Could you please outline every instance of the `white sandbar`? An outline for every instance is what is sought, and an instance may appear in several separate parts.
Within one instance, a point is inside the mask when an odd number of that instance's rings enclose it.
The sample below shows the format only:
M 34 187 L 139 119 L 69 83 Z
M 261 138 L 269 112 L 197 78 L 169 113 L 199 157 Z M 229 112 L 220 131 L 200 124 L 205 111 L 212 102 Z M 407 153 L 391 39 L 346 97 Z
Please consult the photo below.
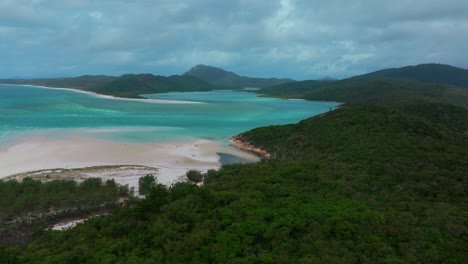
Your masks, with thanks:
M 85 94 L 100 98 L 115 100 L 123 101 L 138 102 L 148 103 L 167 104 L 203 104 L 203 102 L 190 101 L 174 100 L 151 99 L 149 98 L 129 98 L 117 97 L 109 95 L 100 94 L 93 92 L 70 88 L 51 87 L 45 86 L 36 85 L 16 84 L 0 84 L 1 85 L 8 85 L 28 87 L 47 89 L 62 90 Z

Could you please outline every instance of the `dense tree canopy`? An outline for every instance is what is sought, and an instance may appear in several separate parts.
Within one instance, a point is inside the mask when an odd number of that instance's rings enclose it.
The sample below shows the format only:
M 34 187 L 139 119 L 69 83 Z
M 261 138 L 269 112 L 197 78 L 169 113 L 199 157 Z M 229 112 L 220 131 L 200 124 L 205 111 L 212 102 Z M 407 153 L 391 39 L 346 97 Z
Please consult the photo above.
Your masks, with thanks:
M 109 180 L 104 183 L 98 178 L 90 178 L 85 180 L 80 184 L 75 181 L 69 180 L 56 180 L 43 182 L 29 178 L 26 178 L 20 182 L 12 180 L 6 181 L 0 181 L 0 192 L 1 196 L 0 203 L 0 243 L 24 243 L 30 241 L 30 237 L 31 233 L 38 229 L 47 228 L 50 224 L 66 218 L 91 215 L 97 213 L 113 209 L 119 206 L 118 202 L 119 198 L 127 198 L 131 195 L 127 186 L 118 186 L 113 180 Z
M 397 107 L 371 106 L 341 109 L 291 125 L 255 129 L 244 134 L 245 138 L 275 154 L 271 159 L 254 164 L 228 165 L 204 175 L 204 186 L 199 187 L 191 183 L 178 183 L 169 188 L 161 185 L 154 186 L 148 196 L 133 206 L 125 207 L 106 217 L 95 218 L 70 230 L 62 232 L 48 231 L 38 234 L 35 242 L 26 247 L 2 249 L 2 254 L 9 258 L 18 256 L 23 263 L 463 263 L 467 258 L 467 229 L 466 176 L 468 156 L 467 138 L 464 134 L 468 113 L 464 109 L 442 104 L 415 104 Z
M 38 230 L 28 245 L 0 246 L 0 263 L 298 263 L 465 263 L 468 258 L 468 227 L 467 173 L 468 169 L 468 117 L 466 89 L 440 84 L 431 84 L 405 79 L 378 79 L 369 76 L 339 81 L 308 81 L 291 83 L 262 90 L 279 96 L 344 102 L 347 106 L 291 125 L 261 127 L 241 134 L 240 138 L 270 153 L 272 158 L 256 163 L 225 165 L 218 171 L 211 170 L 204 174 L 192 170 L 186 175 L 191 182 L 181 182 L 168 187 L 157 184 L 151 174 L 141 179 L 140 189 L 146 197 L 119 209 L 107 216 L 94 218 L 67 231 Z M 62 191 L 77 185 L 69 182 L 42 184 L 29 179 L 22 183 L 0 182 L 0 193 L 6 195 L 1 208 L 7 208 L 0 217 L 16 217 L 20 211 L 60 204 L 64 201 L 42 199 L 32 200 L 37 189 L 40 196 L 48 196 L 52 189 L 57 197 L 68 197 Z M 377 77 L 407 73 L 419 80 L 441 82 L 441 75 L 422 80 L 420 68 L 380 72 Z M 98 180 L 90 180 L 80 185 L 93 196 L 108 185 L 112 192 L 118 190 L 111 181 L 103 186 Z M 138 76 L 126 76 L 125 82 L 141 84 Z M 455 69 L 460 81 L 465 72 Z M 74 200 L 65 199 L 66 206 Z M 193 184 L 202 180 L 203 186 Z

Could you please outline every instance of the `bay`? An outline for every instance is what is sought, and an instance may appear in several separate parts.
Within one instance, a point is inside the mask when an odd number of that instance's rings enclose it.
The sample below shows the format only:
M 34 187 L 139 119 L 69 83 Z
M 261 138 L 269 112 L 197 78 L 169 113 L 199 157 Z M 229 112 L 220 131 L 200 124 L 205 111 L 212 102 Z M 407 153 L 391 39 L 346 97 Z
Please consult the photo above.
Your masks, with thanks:
M 15 139 L 40 133 L 53 138 L 74 133 L 80 135 L 117 141 L 138 142 L 166 142 L 192 140 L 197 138 L 214 140 L 226 143 L 231 136 L 256 127 L 293 123 L 312 116 L 326 112 L 338 106 L 337 102 L 317 102 L 260 97 L 254 93 L 238 91 L 223 91 L 153 94 L 144 96 L 151 99 L 174 100 L 169 103 L 150 103 L 137 100 L 123 100 L 101 97 L 74 91 L 15 85 L 0 85 L 0 145 Z M 186 102 L 199 102 L 195 105 Z

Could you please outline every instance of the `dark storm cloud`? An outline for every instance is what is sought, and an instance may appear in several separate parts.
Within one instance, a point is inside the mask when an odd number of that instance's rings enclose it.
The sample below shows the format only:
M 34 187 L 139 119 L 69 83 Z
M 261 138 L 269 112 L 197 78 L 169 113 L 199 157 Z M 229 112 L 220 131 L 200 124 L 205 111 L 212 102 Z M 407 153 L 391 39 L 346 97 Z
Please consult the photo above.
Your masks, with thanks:
M 439 1 L 433 0 L 399 0 L 387 1 L 363 0 L 359 1 L 269 0 L 204 1 L 196 0 L 179 1 L 175 0 L 145 1 L 107 0 L 96 1 L 88 0 L 0 0 L 0 76 L 71 76 L 85 74 L 120 74 L 130 72 L 147 72 L 166 75 L 182 73 L 194 65 L 201 63 L 222 67 L 246 75 L 288 77 L 300 79 L 319 78 L 325 76 L 344 77 L 382 68 L 429 62 L 439 62 L 468 68 L 468 49 L 465 43 L 468 38 L 468 2 L 456 0 Z

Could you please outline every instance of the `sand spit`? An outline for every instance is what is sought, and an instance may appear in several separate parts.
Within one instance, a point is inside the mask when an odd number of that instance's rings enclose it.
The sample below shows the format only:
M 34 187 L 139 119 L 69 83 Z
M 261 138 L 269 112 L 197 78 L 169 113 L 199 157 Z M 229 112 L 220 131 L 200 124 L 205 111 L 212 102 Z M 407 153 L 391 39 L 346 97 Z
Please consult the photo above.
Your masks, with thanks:
M 174 100 L 151 99 L 149 98 L 131 98 L 117 97 L 109 95 L 100 94 L 93 92 L 70 88 L 52 87 L 36 85 L 16 84 L 10 84 L 16 86 L 31 87 L 45 89 L 49 89 L 69 91 L 85 94 L 100 98 L 115 100 L 123 101 L 138 102 L 148 103 L 167 104 L 203 104 L 203 102 L 190 101 Z M 5 84 L 0 84 L 1 86 Z

